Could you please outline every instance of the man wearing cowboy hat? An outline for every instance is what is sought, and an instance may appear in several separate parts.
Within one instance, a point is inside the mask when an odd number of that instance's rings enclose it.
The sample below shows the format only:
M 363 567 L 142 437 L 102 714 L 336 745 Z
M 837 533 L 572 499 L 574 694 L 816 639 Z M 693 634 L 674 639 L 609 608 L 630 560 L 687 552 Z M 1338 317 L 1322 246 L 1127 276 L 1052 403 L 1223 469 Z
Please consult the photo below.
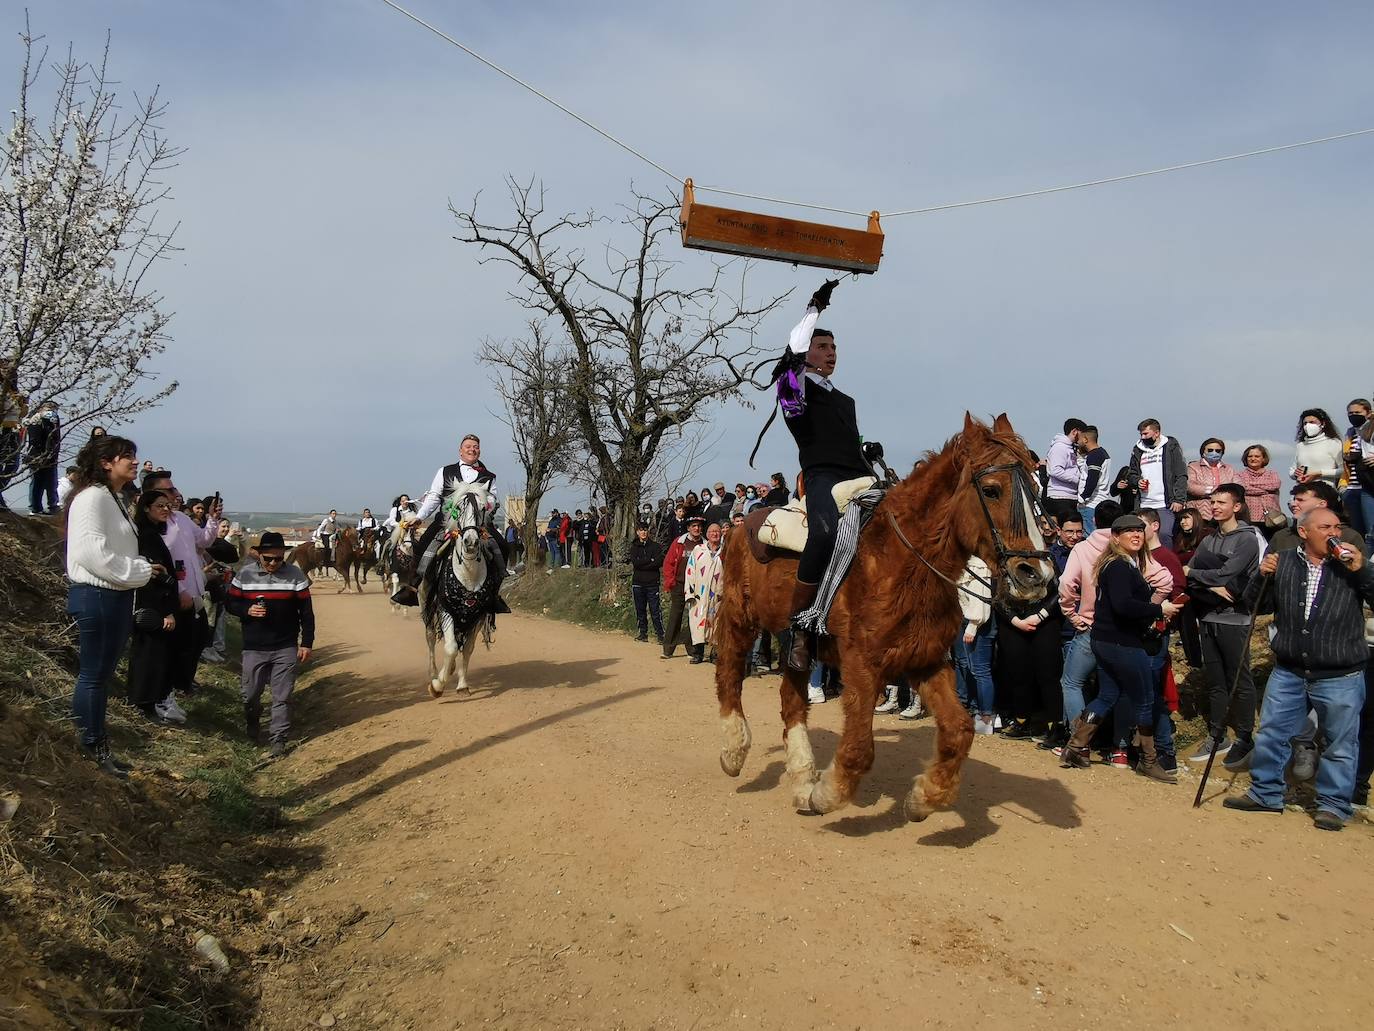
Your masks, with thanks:
M 241 620 L 243 640 L 241 687 L 247 736 L 255 744 L 260 743 L 261 696 L 269 684 L 272 700 L 269 729 L 270 755 L 275 758 L 285 754 L 290 727 L 289 704 L 294 685 L 297 667 L 311 656 L 315 627 L 309 580 L 297 566 L 285 562 L 285 543 L 280 532 L 263 532 L 251 559 L 233 576 L 225 603 L 226 609 Z
M 686 557 L 703 539 L 705 519 L 702 515 L 691 515 L 686 520 L 687 531 L 672 542 L 663 563 L 664 587 L 669 593 L 670 603 L 668 619 L 664 629 L 662 659 L 672 658 L 681 632 L 685 605 L 685 573 Z
M 496 477 L 480 460 L 480 440 L 476 435 L 466 434 L 460 442 L 459 461 L 442 467 L 435 474 L 429 488 L 421 498 L 418 513 L 402 521 L 403 528 L 428 519 L 438 511 L 443 501 L 456 482 L 479 483 L 491 491 Z M 442 542 L 442 519 L 434 519 L 422 534 L 417 549 L 418 558 L 411 582 L 401 586 L 391 600 L 397 604 L 415 607 L 418 603 L 418 589 Z M 483 544 L 491 571 L 501 580 L 505 575 L 505 561 L 498 534 L 492 534 Z M 495 504 L 493 494 L 489 499 L 487 517 L 489 523 Z

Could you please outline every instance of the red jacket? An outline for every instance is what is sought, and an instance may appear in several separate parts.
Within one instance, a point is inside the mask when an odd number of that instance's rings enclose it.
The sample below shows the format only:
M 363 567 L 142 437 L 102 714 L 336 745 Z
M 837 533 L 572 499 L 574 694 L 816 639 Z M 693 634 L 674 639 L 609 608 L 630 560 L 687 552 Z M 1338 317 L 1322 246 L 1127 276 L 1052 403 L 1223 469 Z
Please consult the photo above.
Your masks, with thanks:
M 685 552 L 684 537 L 678 537 L 673 541 L 668 550 L 663 563 L 663 581 L 664 589 L 671 592 L 683 586 L 682 579 Z

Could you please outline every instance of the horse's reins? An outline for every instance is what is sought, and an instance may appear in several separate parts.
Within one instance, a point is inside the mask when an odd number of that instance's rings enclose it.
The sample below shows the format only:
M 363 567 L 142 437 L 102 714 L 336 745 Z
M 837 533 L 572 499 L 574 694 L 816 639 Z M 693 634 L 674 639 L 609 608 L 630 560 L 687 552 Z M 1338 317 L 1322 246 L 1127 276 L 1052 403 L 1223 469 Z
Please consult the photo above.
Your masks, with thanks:
M 988 604 L 993 604 L 994 597 L 985 597 L 955 581 L 936 567 L 909 541 L 892 515 L 890 510 L 886 510 L 884 514 L 889 524 L 903 545 L 925 565 L 935 575 L 960 591 Z M 967 574 L 977 580 L 989 589 L 990 595 L 995 594 L 996 588 L 994 584 L 972 570 L 966 568 Z
M 987 604 L 993 604 L 997 588 L 995 583 L 966 567 L 965 573 L 988 589 L 989 596 L 985 597 L 959 583 L 933 565 L 908 539 L 896 521 L 889 508 L 883 512 L 887 521 L 902 544 L 923 564 L 940 579 L 962 592 Z M 985 516 L 994 535 L 994 545 L 999 554 L 999 560 L 1010 557 L 1024 557 L 1023 553 L 1009 551 L 1002 543 L 1000 533 L 980 496 Z M 1015 453 L 1012 443 L 995 433 L 992 439 L 1002 447 Z M 973 483 L 985 472 L 993 470 L 995 466 L 990 466 L 981 472 L 974 474 Z

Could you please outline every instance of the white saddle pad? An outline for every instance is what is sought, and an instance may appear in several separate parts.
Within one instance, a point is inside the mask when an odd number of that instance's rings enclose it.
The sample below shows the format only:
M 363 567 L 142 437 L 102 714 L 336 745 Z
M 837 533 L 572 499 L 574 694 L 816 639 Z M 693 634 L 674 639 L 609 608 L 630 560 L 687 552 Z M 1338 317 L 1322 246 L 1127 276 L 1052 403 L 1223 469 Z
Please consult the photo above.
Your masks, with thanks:
M 772 512 L 760 527 L 758 537 L 763 543 L 779 549 L 799 553 L 804 549 L 808 532 L 806 506 L 804 497 Z M 877 481 L 872 477 L 861 477 L 836 484 L 832 491 L 838 510 L 842 513 L 855 495 L 873 487 Z

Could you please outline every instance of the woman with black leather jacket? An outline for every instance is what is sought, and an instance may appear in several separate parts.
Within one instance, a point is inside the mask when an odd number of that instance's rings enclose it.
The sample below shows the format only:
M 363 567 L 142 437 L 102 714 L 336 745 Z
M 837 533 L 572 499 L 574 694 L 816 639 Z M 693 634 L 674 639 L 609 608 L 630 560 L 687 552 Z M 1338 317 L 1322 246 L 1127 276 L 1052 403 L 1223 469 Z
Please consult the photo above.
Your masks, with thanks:
M 172 690 L 173 631 L 176 624 L 175 615 L 179 606 L 177 581 L 173 575 L 154 576 L 148 583 L 136 590 L 134 598 L 134 623 L 129 656 L 128 695 L 130 703 L 151 719 L 161 723 L 165 721 L 157 708 Z M 139 554 L 150 562 L 171 570 L 174 564 L 164 539 L 174 500 L 166 492 L 154 489 L 144 492 L 139 498 L 134 521 L 138 536 Z

